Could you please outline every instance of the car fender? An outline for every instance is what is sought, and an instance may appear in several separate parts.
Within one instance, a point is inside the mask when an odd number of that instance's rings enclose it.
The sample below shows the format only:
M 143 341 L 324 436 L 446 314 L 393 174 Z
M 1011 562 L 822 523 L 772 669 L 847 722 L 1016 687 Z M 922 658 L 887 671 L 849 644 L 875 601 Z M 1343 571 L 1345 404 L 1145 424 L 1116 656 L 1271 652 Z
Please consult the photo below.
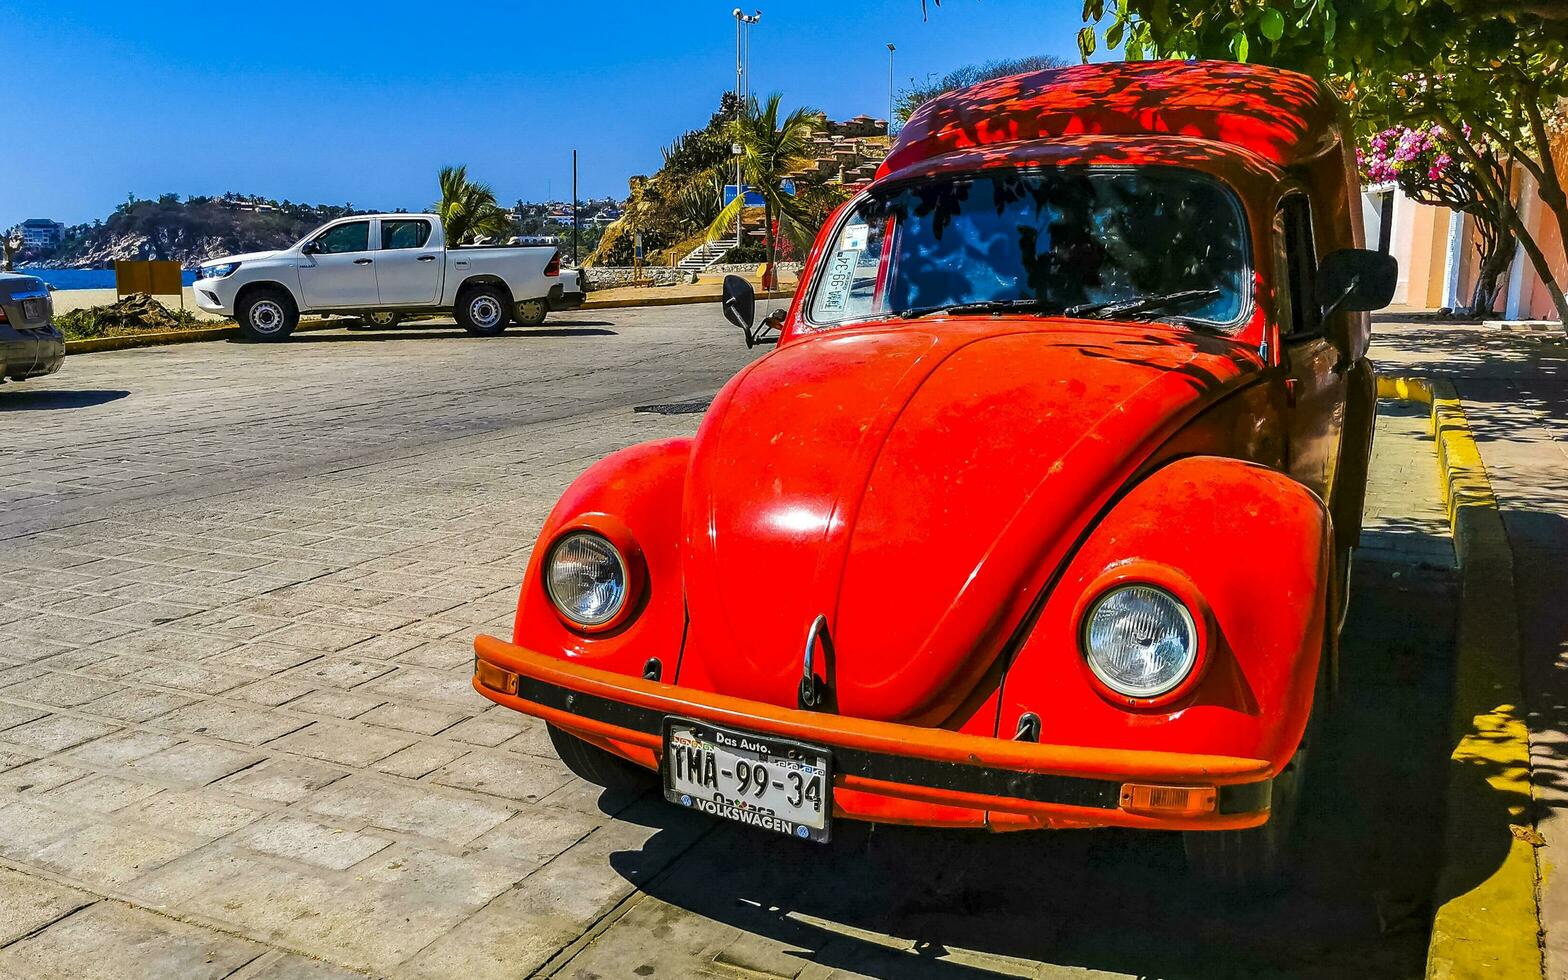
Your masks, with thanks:
M 673 680 L 684 628 L 679 533 L 684 479 L 692 443 L 691 438 L 675 438 L 638 444 L 618 451 L 592 465 L 567 489 L 547 518 L 534 548 L 523 581 L 514 628 L 514 642 L 538 652 L 584 662 L 601 669 L 645 677 L 650 660 L 660 660 L 659 680 Z M 588 633 L 569 627 L 544 590 L 543 566 L 551 546 L 561 535 L 578 528 L 592 529 L 608 536 L 626 556 L 632 581 L 631 612 L 620 626 Z
M 1236 459 L 1198 456 L 1179 459 L 1153 472 L 1117 500 L 1087 535 L 1040 605 L 1038 616 L 1005 673 L 996 733 L 1010 737 L 1026 712 L 1039 718 L 1041 741 L 1119 748 L 1229 754 L 1270 760 L 1277 772 L 1287 763 L 1299 743 L 1312 706 L 1325 635 L 1330 584 L 1332 522 L 1323 501 L 1305 487 L 1278 471 Z M 1082 620 L 1091 602 L 1110 587 L 1143 581 L 1166 589 L 1186 601 L 1204 639 L 1198 665 L 1187 681 L 1164 698 L 1146 702 L 1118 697 L 1093 677 L 1081 649 Z

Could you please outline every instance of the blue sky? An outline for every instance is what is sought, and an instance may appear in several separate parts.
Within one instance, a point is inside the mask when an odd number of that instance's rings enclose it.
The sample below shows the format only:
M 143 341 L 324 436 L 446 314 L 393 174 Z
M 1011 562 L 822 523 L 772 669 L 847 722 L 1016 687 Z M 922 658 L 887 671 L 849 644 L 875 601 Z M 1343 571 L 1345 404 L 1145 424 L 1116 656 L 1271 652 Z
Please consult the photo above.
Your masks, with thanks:
M 444 163 L 467 163 L 471 174 L 492 184 L 503 201 L 570 196 L 570 150 L 578 148 L 581 196 L 624 196 L 627 176 L 657 168 L 660 147 L 680 132 L 703 124 L 734 79 L 734 0 L 571 3 L 406 0 L 164 3 L 0 0 L 0 30 L 8 56 L 4 85 L 11 134 L 0 170 L 0 228 L 31 216 L 74 222 L 105 216 L 129 194 L 241 192 L 314 203 L 352 203 L 359 208 L 424 208 L 435 196 L 435 172 Z M 753 89 L 783 91 L 787 105 L 810 104 L 836 117 L 887 113 L 887 41 L 897 45 L 896 84 L 974 62 L 1048 52 L 1074 60 L 1080 0 L 947 0 L 922 22 L 919 0 L 812 2 L 808 0 L 751 0 L 764 14 L 752 34 Z

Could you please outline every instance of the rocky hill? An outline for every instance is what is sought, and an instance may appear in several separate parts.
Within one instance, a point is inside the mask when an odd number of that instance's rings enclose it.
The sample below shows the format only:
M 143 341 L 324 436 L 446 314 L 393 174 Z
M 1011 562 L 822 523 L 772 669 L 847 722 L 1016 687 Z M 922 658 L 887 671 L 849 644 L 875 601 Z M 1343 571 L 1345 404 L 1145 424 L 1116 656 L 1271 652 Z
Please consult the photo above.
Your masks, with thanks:
M 181 199 L 170 193 L 156 200 L 130 200 L 106 219 L 68 228 L 60 246 L 47 255 L 20 258 L 46 268 L 107 268 L 117 259 L 173 259 L 190 268 L 211 257 L 287 247 L 324 221 L 352 212 L 351 206 L 306 205 L 233 195 Z

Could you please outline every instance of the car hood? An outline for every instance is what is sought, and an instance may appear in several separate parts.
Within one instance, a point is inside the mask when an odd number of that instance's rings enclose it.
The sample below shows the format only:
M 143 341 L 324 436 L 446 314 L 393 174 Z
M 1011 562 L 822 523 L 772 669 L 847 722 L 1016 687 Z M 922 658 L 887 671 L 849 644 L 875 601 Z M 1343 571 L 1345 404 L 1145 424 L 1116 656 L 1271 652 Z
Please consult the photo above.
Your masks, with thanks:
M 721 392 L 697 436 L 685 492 L 682 548 L 689 621 L 685 656 L 700 657 L 710 683 L 724 693 L 794 707 L 809 626 L 819 614 L 827 617 L 837 661 L 824 666 L 834 709 L 851 716 L 938 725 L 974 690 L 1085 523 L 1177 427 L 1257 367 L 1256 355 L 1233 341 L 1142 325 L 978 318 L 833 331 L 787 344 L 755 363 Z
M 231 263 L 241 263 L 249 261 L 256 261 L 273 257 L 279 254 L 277 250 L 272 251 L 263 251 L 215 258 L 206 260 L 200 263 L 201 266 L 207 266 Z

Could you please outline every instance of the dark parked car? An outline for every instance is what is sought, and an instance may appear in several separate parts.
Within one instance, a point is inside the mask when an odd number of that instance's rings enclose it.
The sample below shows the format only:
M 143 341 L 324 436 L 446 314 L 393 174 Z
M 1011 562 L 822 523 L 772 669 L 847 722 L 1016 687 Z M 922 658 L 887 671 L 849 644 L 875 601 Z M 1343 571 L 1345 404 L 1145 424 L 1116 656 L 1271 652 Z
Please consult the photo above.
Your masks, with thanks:
M 27 275 L 0 273 L 0 381 L 7 379 L 18 381 L 55 372 L 60 368 L 65 356 L 64 334 L 52 323 L 53 305 L 49 290 L 41 280 Z

